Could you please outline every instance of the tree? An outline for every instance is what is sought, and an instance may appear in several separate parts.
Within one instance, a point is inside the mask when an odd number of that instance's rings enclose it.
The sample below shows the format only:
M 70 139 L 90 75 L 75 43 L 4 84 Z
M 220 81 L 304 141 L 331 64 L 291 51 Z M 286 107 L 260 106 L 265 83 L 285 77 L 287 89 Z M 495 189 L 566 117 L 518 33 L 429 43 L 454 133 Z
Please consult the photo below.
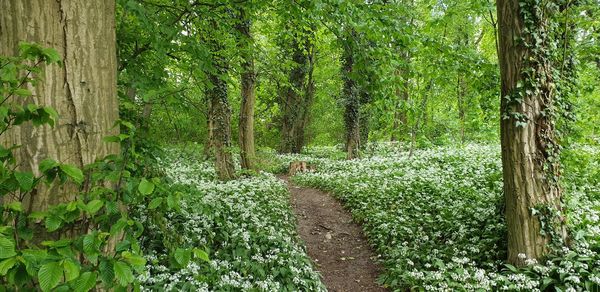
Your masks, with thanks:
M 31 171 L 36 175 L 40 175 L 39 167 L 43 159 L 50 158 L 66 163 L 81 167 L 107 155 L 119 153 L 119 149 L 117 143 L 107 143 L 103 141 L 104 137 L 117 134 L 118 128 L 112 127 L 118 119 L 118 108 L 116 86 L 115 5 L 114 1 L 53 1 L 7 0 L 0 3 L 0 55 L 16 55 L 19 42 L 25 41 L 38 43 L 55 48 L 63 61 L 61 67 L 55 66 L 47 68 L 43 81 L 34 88 L 30 88 L 33 94 L 29 97 L 22 100 L 22 104 L 35 103 L 53 107 L 61 116 L 54 128 L 47 126 L 35 128 L 30 124 L 23 124 L 6 133 L 6 139 L 2 143 L 10 146 L 14 144 L 22 145 L 16 152 L 17 160 L 24 163 L 19 167 L 24 171 Z M 48 206 L 72 200 L 77 193 L 74 185 L 61 190 L 56 184 L 46 188 L 41 188 L 24 201 L 29 211 L 45 210 Z
M 313 101 L 314 95 L 314 82 L 313 78 L 314 62 L 314 33 L 312 29 L 304 29 L 298 32 L 294 27 L 294 35 L 290 44 L 290 48 L 292 52 L 292 67 L 289 73 L 288 84 L 283 93 L 281 105 L 282 109 L 281 128 L 281 139 L 280 152 L 285 153 L 299 153 L 304 145 L 305 141 L 305 129 L 309 119 L 310 107 Z
M 241 71 L 241 101 L 239 123 L 239 140 L 241 167 L 247 169 L 252 169 L 254 165 L 255 154 L 254 131 L 254 106 L 256 98 L 255 86 L 256 80 L 256 72 L 254 62 L 253 45 L 253 41 L 251 33 L 251 21 L 244 8 L 240 8 L 237 28 L 240 35 L 239 40 L 240 54 L 242 58 Z
M 354 50 L 355 44 L 356 31 L 352 29 L 347 33 L 346 38 L 343 43 L 342 69 L 343 87 L 343 97 L 345 109 L 344 116 L 346 135 L 345 147 L 347 152 L 347 159 L 353 159 L 358 157 L 360 144 L 361 133 L 360 120 L 360 100 L 361 98 L 358 85 L 354 78 L 355 63 L 356 63 Z
M 557 27 L 557 19 L 552 15 L 558 13 L 558 1 L 541 2 L 524 0 L 498 0 L 497 5 L 499 32 L 499 60 L 501 76 L 501 133 L 502 159 L 508 235 L 508 262 L 517 265 L 523 265 L 525 258 L 538 259 L 549 253 L 551 242 L 563 242 L 566 236 L 562 218 L 555 218 L 551 215 L 561 211 L 561 191 L 558 184 L 559 170 L 559 148 L 556 129 L 558 90 L 558 81 L 555 74 L 556 58 L 553 51 L 556 40 L 554 31 Z M 541 220 L 545 220 L 543 229 Z
M 211 142 L 210 143 L 214 150 L 215 160 L 215 168 L 220 179 L 225 180 L 233 179 L 235 176 L 235 169 L 232 152 L 231 129 L 231 109 L 228 97 L 228 86 L 225 80 L 227 73 L 227 63 L 220 54 L 223 49 L 216 39 L 212 39 L 207 41 L 211 49 L 212 57 L 212 68 L 207 73 L 209 83 L 206 88 L 205 93 L 209 101 L 209 118 L 211 129 L 209 130 Z

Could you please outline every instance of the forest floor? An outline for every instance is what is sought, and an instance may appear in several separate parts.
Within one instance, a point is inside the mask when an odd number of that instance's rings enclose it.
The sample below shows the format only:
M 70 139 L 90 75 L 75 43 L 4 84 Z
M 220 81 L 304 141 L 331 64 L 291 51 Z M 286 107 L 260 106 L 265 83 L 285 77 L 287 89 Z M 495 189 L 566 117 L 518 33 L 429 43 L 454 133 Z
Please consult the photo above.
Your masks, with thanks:
M 324 283 L 329 291 L 388 291 L 376 283 L 377 277 L 381 271 L 381 267 L 375 263 L 376 257 L 363 234 L 360 226 L 352 221 L 352 217 L 343 207 L 340 202 L 328 194 L 316 189 L 299 187 L 290 182 L 287 177 L 280 177 L 287 182 L 291 195 L 291 202 L 297 219 L 298 232 L 307 247 L 307 253 L 313 260 L 317 269 L 321 274 Z

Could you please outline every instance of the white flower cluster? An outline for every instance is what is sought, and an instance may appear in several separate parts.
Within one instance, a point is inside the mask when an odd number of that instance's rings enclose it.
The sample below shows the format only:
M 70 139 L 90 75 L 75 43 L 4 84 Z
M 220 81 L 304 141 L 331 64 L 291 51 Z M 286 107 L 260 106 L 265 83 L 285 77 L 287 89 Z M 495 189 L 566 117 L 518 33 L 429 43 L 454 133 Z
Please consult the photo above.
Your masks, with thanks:
M 415 151 L 410 157 L 404 145 L 390 145 L 370 146 L 367 157 L 350 161 L 310 157 L 310 148 L 306 155 L 282 156 L 282 160 L 302 159 L 318 164 L 317 171 L 299 174 L 294 179 L 299 183 L 331 191 L 343 201 L 357 219 L 363 222 L 365 231 L 371 242 L 384 257 L 387 270 L 386 282 L 393 288 L 420 287 L 428 291 L 484 290 L 539 291 L 548 286 L 566 290 L 582 291 L 595 284 L 600 276 L 600 256 L 593 250 L 598 250 L 600 235 L 600 191 L 598 159 L 591 161 L 587 167 L 589 171 L 566 177 L 565 190 L 568 201 L 569 222 L 578 233 L 575 244 L 569 249 L 561 251 L 544 263 L 524 257 L 527 267 L 512 270 L 504 267 L 506 255 L 506 228 L 503 217 L 502 179 L 500 150 L 497 145 L 467 145 L 459 147 L 439 147 Z M 599 153 L 598 148 L 583 149 L 578 152 Z M 329 157 L 340 157 L 329 152 Z M 319 153 L 328 153 L 321 149 Z
M 150 221 L 151 216 L 143 206 L 137 211 L 146 228 L 142 241 L 148 262 L 148 272 L 138 278 L 145 290 L 188 291 L 277 291 L 282 287 L 296 291 L 324 291 L 325 289 L 297 237 L 293 216 L 289 204 L 289 194 L 283 182 L 272 175 L 264 173 L 254 177 L 225 182 L 216 181 L 213 165 L 193 156 L 181 156 L 180 152 L 168 151 L 168 155 L 161 161 L 168 179 L 174 182 L 173 190 L 183 193 L 180 211 L 172 211 L 163 227 Z M 208 263 L 198 260 L 192 260 L 186 268 L 178 269 L 169 266 L 169 255 L 165 253 L 165 244 L 162 235 L 168 235 L 177 239 L 169 244 L 184 248 L 198 247 L 208 251 L 210 259 Z

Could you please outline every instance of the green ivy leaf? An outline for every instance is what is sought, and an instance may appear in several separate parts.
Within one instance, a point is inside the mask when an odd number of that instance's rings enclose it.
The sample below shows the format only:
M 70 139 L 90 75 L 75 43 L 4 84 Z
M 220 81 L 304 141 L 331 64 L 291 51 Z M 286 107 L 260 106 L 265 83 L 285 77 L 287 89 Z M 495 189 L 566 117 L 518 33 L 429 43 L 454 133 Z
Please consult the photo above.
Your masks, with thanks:
M 83 182 L 84 178 L 83 172 L 77 167 L 71 165 L 65 164 L 61 164 L 60 167 L 61 170 L 77 183 L 80 184 Z
M 4 237 L 0 237 L 0 259 L 8 258 L 12 257 L 16 255 L 15 249 L 15 245 L 13 241 L 9 239 Z
M 18 261 L 16 257 L 13 257 L 6 259 L 1 262 L 0 263 L 0 275 L 5 276 L 8 272 L 17 262 Z
M 154 183 L 143 178 L 138 186 L 138 191 L 143 195 L 147 195 L 151 194 L 154 190 L 155 186 Z
M 96 286 L 97 277 L 96 273 L 90 272 L 85 272 L 73 283 L 72 287 L 75 292 L 86 292 L 90 290 Z
M 120 261 L 116 261 L 113 266 L 115 277 L 118 283 L 122 286 L 126 286 L 134 281 L 134 278 L 132 270 L 128 264 L 124 262 Z
M 39 285 L 42 291 L 49 291 L 53 288 L 57 286 L 61 280 L 63 274 L 63 270 L 58 262 L 50 262 L 41 266 L 38 272 Z

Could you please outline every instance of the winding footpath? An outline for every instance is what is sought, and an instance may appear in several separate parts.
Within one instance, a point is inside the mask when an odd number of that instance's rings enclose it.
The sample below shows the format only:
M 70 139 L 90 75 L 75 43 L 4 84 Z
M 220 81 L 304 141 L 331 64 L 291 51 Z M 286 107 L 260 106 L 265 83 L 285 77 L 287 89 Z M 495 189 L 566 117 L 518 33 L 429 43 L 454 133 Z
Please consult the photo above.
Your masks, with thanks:
M 313 260 L 322 277 L 323 282 L 329 291 L 335 292 L 348 291 L 389 291 L 376 283 L 377 278 L 381 271 L 381 267 L 375 263 L 377 257 L 370 248 L 359 225 L 353 222 L 350 214 L 342 207 L 341 203 L 326 193 L 316 189 L 299 187 L 294 185 L 285 177 L 281 177 L 288 185 L 291 195 L 291 202 L 297 219 L 298 232 L 307 247 L 307 253 Z

